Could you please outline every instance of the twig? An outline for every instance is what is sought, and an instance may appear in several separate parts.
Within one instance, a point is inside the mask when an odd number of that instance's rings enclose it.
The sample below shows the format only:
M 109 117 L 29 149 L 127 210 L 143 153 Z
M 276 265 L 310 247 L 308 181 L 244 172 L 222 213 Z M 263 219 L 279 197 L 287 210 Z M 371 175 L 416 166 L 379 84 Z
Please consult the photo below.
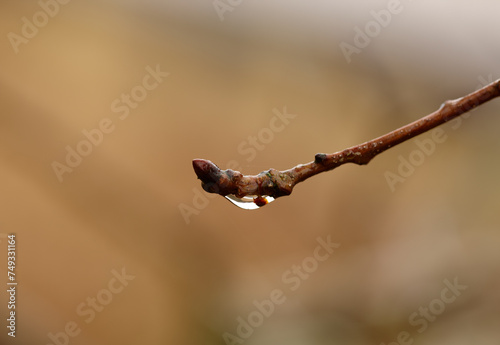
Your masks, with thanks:
M 470 94 L 458 99 L 445 101 L 438 110 L 418 120 L 370 141 L 346 149 L 332 154 L 319 153 L 315 155 L 315 160 L 306 164 L 301 164 L 288 170 L 282 171 L 271 169 L 262 172 L 257 175 L 243 175 L 237 171 L 220 169 L 211 161 L 200 159 L 193 159 L 193 167 L 205 191 L 219 194 L 224 196 L 232 194 L 239 198 L 246 196 L 271 196 L 275 198 L 290 195 L 295 185 L 319 173 L 331 170 L 345 163 L 354 163 L 360 165 L 368 164 L 374 157 L 390 148 L 451 120 L 500 95 L 500 79 Z

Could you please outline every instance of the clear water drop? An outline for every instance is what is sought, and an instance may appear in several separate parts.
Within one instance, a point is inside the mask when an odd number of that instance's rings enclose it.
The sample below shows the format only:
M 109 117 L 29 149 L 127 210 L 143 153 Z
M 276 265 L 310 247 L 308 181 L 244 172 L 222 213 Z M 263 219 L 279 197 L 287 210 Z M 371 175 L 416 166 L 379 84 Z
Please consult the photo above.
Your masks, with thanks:
M 250 210 L 257 209 L 275 200 L 275 198 L 268 196 L 261 196 L 263 197 L 253 196 L 249 195 L 242 198 L 239 198 L 234 195 L 226 195 L 225 198 L 235 205 L 243 209 Z

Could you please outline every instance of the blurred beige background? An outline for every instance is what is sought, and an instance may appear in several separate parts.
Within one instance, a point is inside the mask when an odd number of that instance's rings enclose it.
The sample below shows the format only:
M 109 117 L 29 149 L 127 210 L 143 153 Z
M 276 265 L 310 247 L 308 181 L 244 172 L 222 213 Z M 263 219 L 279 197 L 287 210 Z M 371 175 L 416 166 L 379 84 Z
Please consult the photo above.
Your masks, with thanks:
M 436 110 L 445 99 L 457 98 L 499 77 L 498 15 L 500 6 L 496 1 L 401 1 L 398 10 L 348 63 L 339 46 L 344 42 L 353 45 L 357 28 L 362 31 L 391 1 L 373 1 L 357 4 L 347 1 L 219 1 L 228 8 L 220 17 L 212 1 L 71 1 L 66 4 L 44 0 L 0 3 L 1 48 L 0 53 L 0 179 L 0 272 L 1 276 L 0 319 L 7 319 L 7 233 L 17 233 L 17 339 L 7 336 L 6 321 L 2 322 L 1 344 L 225 344 L 223 334 L 238 336 L 239 321 L 257 313 L 254 302 L 269 299 L 272 291 L 280 290 L 286 300 L 258 323 L 244 344 L 386 344 L 397 341 L 401 344 L 499 344 L 500 231 L 498 170 L 500 102 L 493 100 L 459 122 L 442 126 L 447 138 L 410 174 L 391 189 L 384 174 L 398 171 L 398 166 L 419 148 L 414 140 L 389 150 L 364 167 L 349 165 L 320 175 L 296 187 L 293 194 L 255 212 L 238 209 L 222 198 L 205 195 L 191 167 L 192 158 L 208 158 L 223 168 L 232 160 L 247 175 L 271 168 L 283 169 L 311 161 L 317 152 L 333 152 L 373 138 Z M 78 149 L 91 152 L 58 178 L 53 163 L 66 164 L 67 148 Z M 285 109 L 295 117 L 270 139 L 262 135 L 274 116 Z M 341 244 L 322 262 L 312 260 L 319 238 Z M 305 264 L 311 272 L 294 290 L 286 280 L 294 266 Z M 468 286 L 451 302 L 442 302 L 446 281 Z M 85 133 L 102 126 L 110 132 L 94 136 L 98 146 L 84 147 Z M 248 137 L 265 138 L 253 152 Z M 426 322 L 421 308 L 431 309 Z M 121 98 L 132 93 L 132 101 Z M 419 140 L 432 138 L 427 132 Z

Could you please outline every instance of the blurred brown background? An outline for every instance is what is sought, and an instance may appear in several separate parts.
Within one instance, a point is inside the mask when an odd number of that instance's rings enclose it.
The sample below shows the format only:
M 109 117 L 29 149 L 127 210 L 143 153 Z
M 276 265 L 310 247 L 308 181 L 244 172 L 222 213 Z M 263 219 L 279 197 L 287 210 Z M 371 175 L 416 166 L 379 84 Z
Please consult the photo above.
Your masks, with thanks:
M 65 3 L 43 1 L 1 2 L 0 112 L 0 228 L 1 320 L 7 319 L 7 233 L 17 233 L 17 339 L 7 336 L 6 321 L 2 321 L 0 343 L 55 344 L 224 344 L 223 334 L 237 335 L 238 322 L 257 310 L 253 302 L 269 299 L 272 290 L 280 289 L 286 299 L 261 321 L 244 344 L 378 344 L 398 341 L 402 344 L 499 344 L 500 233 L 498 172 L 500 101 L 494 101 L 479 108 L 461 123 L 443 125 L 446 136 L 414 171 L 391 190 L 384 173 L 397 173 L 401 158 L 408 159 L 418 148 L 414 140 L 387 151 L 365 167 L 349 165 L 316 177 L 296 187 L 293 194 L 257 211 L 242 211 L 220 197 L 212 198 L 203 192 L 190 164 L 193 158 L 208 158 L 223 168 L 232 160 L 247 175 L 271 168 L 283 169 L 311 161 L 317 152 L 333 152 L 373 138 L 436 110 L 445 99 L 457 98 L 500 76 L 498 38 L 500 5 L 494 1 L 402 1 L 385 26 L 373 24 L 371 41 L 347 62 L 340 48 L 342 42 L 353 45 L 357 27 L 362 31 L 393 1 L 373 1 L 357 4 L 347 1 L 219 1 L 229 9 L 219 16 L 212 1 L 72 1 Z M 314 254 L 318 237 L 341 244 L 328 258 L 317 265 L 294 291 L 282 275 Z M 52 162 L 66 165 L 67 148 L 85 150 L 83 132 L 98 128 L 104 119 L 109 132 L 94 137 L 98 145 L 58 179 Z M 296 116 L 251 154 L 249 136 L 262 136 L 278 109 Z M 442 304 L 445 280 L 467 286 L 453 302 Z M 410 315 L 431 307 L 428 328 L 410 323 Z M 121 291 L 115 274 L 129 275 Z M 170 74 L 153 80 L 151 69 Z M 121 95 L 135 94 L 127 107 Z M 419 140 L 433 138 L 427 132 Z

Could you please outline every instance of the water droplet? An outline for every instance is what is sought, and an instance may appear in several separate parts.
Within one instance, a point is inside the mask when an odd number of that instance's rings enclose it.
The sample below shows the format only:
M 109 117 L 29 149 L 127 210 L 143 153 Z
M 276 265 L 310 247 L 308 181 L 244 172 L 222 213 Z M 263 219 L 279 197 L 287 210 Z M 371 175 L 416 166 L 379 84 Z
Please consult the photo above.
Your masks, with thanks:
M 243 209 L 252 210 L 257 209 L 275 200 L 275 198 L 268 196 L 246 196 L 242 198 L 239 198 L 234 195 L 228 195 L 224 197 L 235 205 Z

